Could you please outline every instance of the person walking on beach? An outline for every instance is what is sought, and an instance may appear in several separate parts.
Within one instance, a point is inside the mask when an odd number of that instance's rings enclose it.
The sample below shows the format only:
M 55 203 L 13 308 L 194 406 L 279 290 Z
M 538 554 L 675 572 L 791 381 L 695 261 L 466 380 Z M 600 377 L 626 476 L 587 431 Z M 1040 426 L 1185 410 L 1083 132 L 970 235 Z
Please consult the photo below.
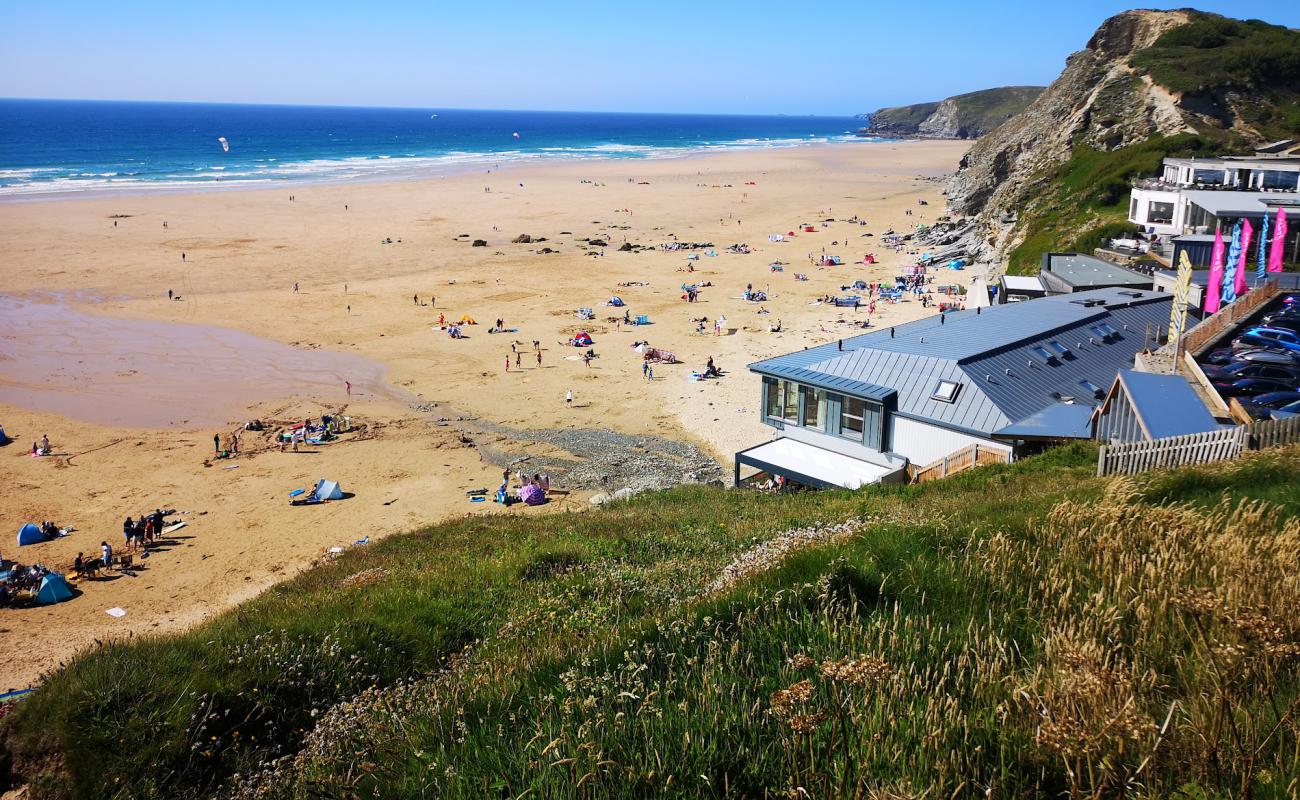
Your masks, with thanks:
M 505 372 L 509 373 L 510 365 L 510 359 L 508 354 L 505 358 Z
M 571 389 L 566 391 L 566 396 L 565 400 L 567 405 L 571 405 L 573 398 L 573 394 Z
M 352 386 L 349 380 L 345 380 L 346 395 L 351 396 L 352 390 Z
M 540 368 L 542 365 L 542 354 L 539 348 L 536 353 L 537 365 Z
M 293 292 L 296 294 L 300 293 L 299 292 L 299 283 L 295 282 L 293 286 Z
M 101 542 L 102 564 L 104 569 L 108 569 L 112 563 L 112 548 L 106 540 L 102 540 Z
M 182 252 L 182 261 L 185 262 L 186 260 L 186 253 L 184 252 Z
M 515 353 L 515 366 L 517 370 L 521 369 L 521 352 L 517 351 Z
M 220 441 L 219 434 L 214 434 L 213 438 L 214 448 L 214 454 L 219 455 L 220 453 Z
M 174 298 L 174 293 L 172 289 L 168 289 L 168 296 L 169 300 L 173 300 Z
M 642 362 L 643 373 L 643 377 L 649 378 L 648 377 L 649 364 L 646 360 Z
M 654 377 L 653 366 L 648 367 L 646 377 L 648 381 L 653 381 Z

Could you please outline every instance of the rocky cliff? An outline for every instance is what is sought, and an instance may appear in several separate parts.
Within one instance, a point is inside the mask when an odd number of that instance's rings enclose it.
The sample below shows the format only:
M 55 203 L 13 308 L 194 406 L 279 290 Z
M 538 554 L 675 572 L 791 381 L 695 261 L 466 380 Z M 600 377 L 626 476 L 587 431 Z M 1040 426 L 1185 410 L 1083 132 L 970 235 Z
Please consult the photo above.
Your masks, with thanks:
M 963 139 L 979 138 L 1021 112 L 1043 91 L 1043 87 L 1001 87 L 954 96 L 943 100 L 898 107 L 883 108 L 862 117 L 868 119 L 868 125 L 861 131 L 865 135 L 896 137 Z
M 1293 95 L 1289 86 L 1300 50 L 1300 33 L 1256 22 L 1240 22 L 1190 10 L 1164 11 L 1134 10 L 1106 19 L 1081 51 L 1070 56 L 1061 75 L 1026 109 L 978 141 L 965 156 L 947 188 L 951 213 L 976 218 L 968 244 L 976 260 L 1003 264 L 1009 251 L 1025 238 L 1027 216 L 1064 217 L 1061 197 L 1086 191 L 1087 177 L 1062 175 L 1065 165 L 1081 153 L 1106 154 L 1184 134 L 1215 135 L 1219 144 L 1230 140 L 1241 146 L 1273 136 L 1287 125 L 1262 127 L 1244 109 L 1277 106 Z M 1186 78 L 1172 71 L 1192 58 L 1202 59 L 1201 73 L 1226 64 L 1222 76 L 1189 92 Z M 1247 50 L 1270 65 L 1265 76 L 1230 73 Z M 1118 219 L 1114 214 L 1083 215 L 1077 221 L 1081 226 Z M 1119 197 L 1109 197 L 1091 205 L 1118 208 Z M 1068 209 L 1075 213 L 1088 203 L 1077 203 Z M 1050 245 L 1064 248 L 1068 240 Z

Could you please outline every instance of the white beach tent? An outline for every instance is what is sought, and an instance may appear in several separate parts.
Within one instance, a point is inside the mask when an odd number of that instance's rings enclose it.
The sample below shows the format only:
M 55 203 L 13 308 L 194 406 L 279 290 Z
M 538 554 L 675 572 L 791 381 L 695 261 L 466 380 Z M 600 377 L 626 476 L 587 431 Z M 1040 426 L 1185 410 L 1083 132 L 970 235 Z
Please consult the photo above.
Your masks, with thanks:
M 316 498 L 322 501 L 343 499 L 343 494 L 339 485 L 336 481 L 321 479 L 316 486 L 315 493 Z

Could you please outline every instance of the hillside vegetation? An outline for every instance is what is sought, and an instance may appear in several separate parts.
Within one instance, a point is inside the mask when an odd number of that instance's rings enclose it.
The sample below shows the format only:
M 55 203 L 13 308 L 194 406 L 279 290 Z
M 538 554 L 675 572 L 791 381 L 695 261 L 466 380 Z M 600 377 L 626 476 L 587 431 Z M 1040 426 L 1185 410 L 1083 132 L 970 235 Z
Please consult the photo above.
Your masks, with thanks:
M 1300 449 L 1270 451 L 1233 463 L 1127 479 L 1095 479 L 1093 448 L 1073 447 L 919 486 L 776 497 L 697 487 L 646 495 L 588 512 L 538 517 L 473 517 L 356 549 L 189 633 L 106 645 L 84 654 L 53 677 L 6 722 L 7 755 L 33 797 L 641 797 L 650 796 L 835 797 L 1116 796 L 1289 797 L 1300 787 L 1300 520 Z
M 885 136 L 923 136 L 935 138 L 978 138 L 1022 111 L 1043 91 L 1043 87 L 1001 87 L 958 95 L 944 100 L 897 107 L 882 108 L 869 115 L 868 133 Z
M 1136 234 L 1137 227 L 1127 222 L 1132 179 L 1158 174 L 1164 157 L 1173 156 L 1210 156 L 1232 151 L 1234 145 L 1243 146 L 1241 140 L 1226 136 L 1211 138 L 1189 133 L 1172 136 L 1154 136 L 1142 142 L 1111 151 L 1100 150 L 1088 145 L 1077 146 L 1068 160 L 1056 168 L 1045 181 L 1044 191 L 1033 205 L 1025 210 L 1020 222 L 1024 230 L 1023 240 L 1009 253 L 1007 273 L 1036 276 L 1040 268 L 1042 254 L 1046 252 L 1090 252 L 1112 238 Z
M 1155 174 L 1164 155 L 1247 153 L 1263 142 L 1300 137 L 1300 32 L 1255 20 L 1241 21 L 1187 9 L 1171 11 L 1134 10 L 1111 17 L 1098 28 L 1083 50 L 1071 56 L 1060 76 L 1025 110 L 974 145 L 947 188 L 952 212 L 975 217 L 975 233 L 966 244 L 978 260 L 1007 261 L 1010 273 L 1035 273 L 1042 254 L 1050 250 L 1089 250 L 1108 236 L 1132 230 L 1125 225 L 1128 183 L 1134 177 Z M 1003 225 L 1003 218 L 1013 211 L 1018 219 L 1014 226 Z

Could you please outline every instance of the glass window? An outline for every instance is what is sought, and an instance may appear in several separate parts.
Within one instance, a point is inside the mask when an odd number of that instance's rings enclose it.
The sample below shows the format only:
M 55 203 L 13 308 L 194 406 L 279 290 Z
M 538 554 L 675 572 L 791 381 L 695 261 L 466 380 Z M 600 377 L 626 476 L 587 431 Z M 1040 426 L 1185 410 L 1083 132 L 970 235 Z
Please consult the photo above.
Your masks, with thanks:
M 1040 345 L 1035 345 L 1031 347 L 1031 351 L 1040 362 L 1045 363 L 1050 363 L 1055 356 L 1044 347 Z
M 765 397 L 764 404 L 765 414 L 768 418 L 779 419 L 782 417 L 782 382 L 775 380 L 766 380 L 764 384 Z
M 798 384 L 787 381 L 783 381 L 783 409 L 782 418 L 791 423 L 797 424 L 798 420 L 798 409 L 799 401 Z
M 804 405 L 802 425 L 819 430 L 825 430 L 826 419 L 826 406 L 825 391 L 804 386 L 800 388 L 803 395 Z
M 1083 379 L 1078 382 L 1083 388 L 1094 395 L 1094 397 L 1100 397 L 1105 393 L 1102 389 L 1094 383 L 1087 379 Z
M 864 421 L 865 401 L 859 398 L 845 396 L 841 402 L 840 425 L 840 431 L 842 435 L 861 438 L 864 430 Z
M 1147 224 L 1169 224 L 1173 223 L 1174 204 L 1167 202 L 1153 202 L 1148 203 Z
M 1058 354 L 1062 356 L 1068 355 L 1070 352 L 1069 348 L 1056 340 L 1049 341 L 1049 347 Z
M 955 382 L 947 380 L 940 380 L 937 385 L 932 395 L 932 399 L 944 402 L 951 403 L 955 401 L 960 385 Z

